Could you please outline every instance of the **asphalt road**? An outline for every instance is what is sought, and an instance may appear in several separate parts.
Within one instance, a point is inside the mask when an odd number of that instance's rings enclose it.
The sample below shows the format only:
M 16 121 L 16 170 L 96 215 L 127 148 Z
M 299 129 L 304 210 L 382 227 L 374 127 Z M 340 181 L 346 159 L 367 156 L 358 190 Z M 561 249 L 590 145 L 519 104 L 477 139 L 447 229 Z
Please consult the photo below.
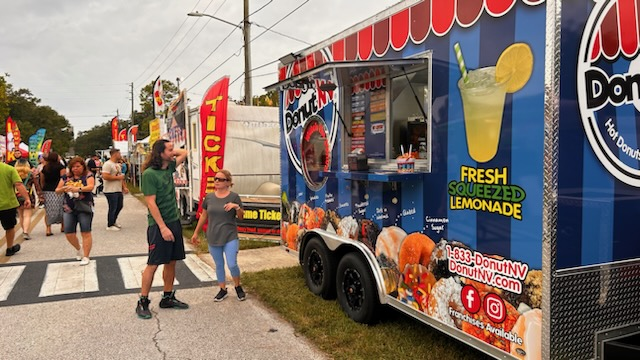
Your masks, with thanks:
M 55 236 L 45 237 L 43 210 L 38 210 L 33 216 L 32 240 L 24 241 L 18 229 L 16 238 L 23 250 L 11 257 L 4 257 L 6 239 L 0 240 L 0 321 L 3 331 L 0 341 L 0 358 L 7 359 L 315 359 L 325 359 L 326 355 L 317 350 L 304 338 L 296 334 L 291 326 L 265 307 L 249 293 L 246 301 L 238 302 L 232 289 L 228 298 L 219 303 L 212 301 L 218 284 L 209 257 L 197 257 L 187 243 L 188 259 L 178 264 L 175 289 L 177 298 L 189 304 L 189 310 L 160 309 L 158 305 L 161 295 L 161 279 L 157 275 L 151 295 L 153 318 L 149 320 L 138 319 L 134 312 L 139 292 L 140 273 L 146 261 L 146 207 L 128 194 L 119 221 L 123 227 L 119 232 L 106 230 L 106 200 L 104 196 L 97 197 L 93 228 L 93 247 L 90 266 L 79 266 L 74 257 L 75 251 L 67 242 L 58 225 L 53 226 Z M 295 260 L 277 248 L 241 251 L 238 261 L 242 271 L 253 271 L 271 267 L 295 265 Z

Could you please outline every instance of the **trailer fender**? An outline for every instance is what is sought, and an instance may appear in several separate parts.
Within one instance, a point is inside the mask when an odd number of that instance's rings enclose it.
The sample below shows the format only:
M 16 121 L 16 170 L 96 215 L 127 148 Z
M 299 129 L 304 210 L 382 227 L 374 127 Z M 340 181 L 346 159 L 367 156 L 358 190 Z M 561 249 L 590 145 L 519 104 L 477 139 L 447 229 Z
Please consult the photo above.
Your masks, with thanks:
M 299 252 L 299 262 L 303 265 L 303 259 L 304 249 L 311 238 L 318 238 L 322 239 L 328 249 L 335 257 L 336 264 L 341 257 L 348 253 L 353 252 L 359 253 L 361 257 L 366 263 L 371 271 L 376 287 L 380 304 L 387 304 L 387 296 L 381 269 L 373 253 L 361 242 L 339 236 L 337 234 L 328 232 L 320 229 L 307 230 L 300 243 Z

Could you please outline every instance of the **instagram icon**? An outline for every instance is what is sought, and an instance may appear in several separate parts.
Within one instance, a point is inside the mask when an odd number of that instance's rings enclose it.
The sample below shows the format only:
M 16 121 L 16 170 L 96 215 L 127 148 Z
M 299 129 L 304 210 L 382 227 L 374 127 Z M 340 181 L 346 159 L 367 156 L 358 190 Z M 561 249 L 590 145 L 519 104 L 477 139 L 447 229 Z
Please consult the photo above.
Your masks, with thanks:
M 483 306 L 486 314 L 488 318 L 492 321 L 496 323 L 501 323 L 505 320 L 506 316 L 506 310 L 505 305 L 502 299 L 498 295 L 491 293 L 486 295 L 483 302 Z

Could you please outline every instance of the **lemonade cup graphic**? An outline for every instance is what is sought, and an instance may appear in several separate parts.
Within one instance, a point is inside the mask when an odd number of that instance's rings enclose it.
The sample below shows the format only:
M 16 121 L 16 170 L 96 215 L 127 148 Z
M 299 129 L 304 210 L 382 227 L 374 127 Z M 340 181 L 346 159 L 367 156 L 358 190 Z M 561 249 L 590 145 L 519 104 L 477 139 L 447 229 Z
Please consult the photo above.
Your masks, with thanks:
M 489 161 L 495 157 L 499 145 L 506 94 L 518 91 L 526 84 L 531 74 L 533 66 L 533 57 L 529 45 L 522 43 L 515 43 L 504 50 L 495 66 L 484 67 L 467 72 L 459 45 L 455 43 L 454 48 L 462 76 L 458 83 L 462 101 L 467 146 L 470 157 L 477 162 L 483 163 Z
M 490 160 L 496 155 L 499 143 L 508 79 L 499 82 L 495 82 L 495 67 L 486 67 L 469 72 L 469 81 L 465 84 L 462 78 L 458 81 L 463 106 L 466 137 L 469 154 L 474 161 L 481 162 L 486 162 Z

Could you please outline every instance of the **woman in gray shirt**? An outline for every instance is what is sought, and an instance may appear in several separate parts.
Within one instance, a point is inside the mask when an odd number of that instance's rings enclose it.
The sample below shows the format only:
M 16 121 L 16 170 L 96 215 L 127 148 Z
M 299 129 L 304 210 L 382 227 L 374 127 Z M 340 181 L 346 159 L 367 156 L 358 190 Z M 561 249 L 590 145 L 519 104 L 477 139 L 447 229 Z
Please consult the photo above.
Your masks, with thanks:
M 237 296 L 240 301 L 245 300 L 246 295 L 240 284 L 240 270 L 237 264 L 237 256 L 239 249 L 239 244 L 236 218 L 241 218 L 244 212 L 241 200 L 238 194 L 230 190 L 233 185 L 231 173 L 227 170 L 221 169 L 215 174 L 214 181 L 215 191 L 206 195 L 202 203 L 203 211 L 198 222 L 191 240 L 194 243 L 198 241 L 198 236 L 204 224 L 208 222 L 206 234 L 209 251 L 215 263 L 217 280 L 220 287 L 219 293 L 215 296 L 214 301 L 221 301 L 228 295 L 225 279 L 225 257 L 234 283 Z

